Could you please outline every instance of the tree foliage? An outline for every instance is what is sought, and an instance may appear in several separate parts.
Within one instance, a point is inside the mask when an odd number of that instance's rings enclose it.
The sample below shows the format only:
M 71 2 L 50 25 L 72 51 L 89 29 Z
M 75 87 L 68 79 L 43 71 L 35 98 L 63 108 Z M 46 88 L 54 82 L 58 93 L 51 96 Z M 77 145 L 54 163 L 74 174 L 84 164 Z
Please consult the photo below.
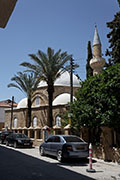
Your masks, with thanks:
M 18 89 L 24 93 L 26 94 L 28 102 L 27 101 L 28 111 L 28 120 L 27 127 L 30 127 L 31 123 L 31 109 L 32 101 L 31 103 L 33 93 L 35 92 L 38 86 L 39 82 L 39 81 L 33 73 L 28 74 L 26 73 L 18 72 L 17 75 L 13 75 L 15 76 L 11 78 L 11 80 L 13 83 L 8 84 L 8 87 L 14 87 Z
M 105 70 L 100 74 L 92 77 L 85 81 L 81 83 L 81 87 L 78 91 L 76 95 L 77 99 L 71 106 L 73 113 L 73 117 L 72 126 L 78 128 L 85 126 L 90 127 L 95 127 L 103 125 L 116 128 L 120 127 L 120 76 L 120 64 L 118 64 L 110 67 Z
M 120 7 L 120 0 L 117 0 L 119 5 Z
M 87 78 L 93 75 L 93 71 L 91 67 L 90 66 L 90 61 L 92 58 L 92 54 L 91 43 L 92 42 L 88 41 L 88 49 L 87 47 L 88 53 L 87 61 L 86 68 L 86 78 Z
M 49 107 L 48 113 L 48 117 L 49 127 L 52 127 L 53 120 L 52 111 L 52 105 L 54 89 L 54 83 L 56 79 L 60 77 L 62 73 L 66 70 L 66 62 L 70 60 L 72 56 L 67 54 L 67 52 L 61 52 L 60 48 L 55 54 L 54 50 L 49 47 L 48 46 L 47 53 L 45 53 L 40 50 L 38 51 L 37 55 L 33 54 L 28 55 L 30 56 L 30 57 L 33 61 L 33 63 L 23 62 L 21 65 L 28 68 L 28 70 L 33 72 L 34 73 L 35 73 L 39 80 L 42 80 L 46 82 L 48 86 L 47 88 L 48 94 L 48 105 L 49 103 L 48 109 Z
M 109 61 L 108 65 L 117 64 L 115 63 L 120 63 L 120 11 L 118 12 L 114 15 L 114 19 L 110 22 L 107 23 L 107 27 L 110 28 L 111 31 L 107 34 L 107 39 L 108 37 L 110 45 L 109 47 L 109 51 L 107 48 L 106 52 L 106 56 L 109 56 L 108 63 Z M 118 0 L 119 5 L 120 5 L 120 1 Z

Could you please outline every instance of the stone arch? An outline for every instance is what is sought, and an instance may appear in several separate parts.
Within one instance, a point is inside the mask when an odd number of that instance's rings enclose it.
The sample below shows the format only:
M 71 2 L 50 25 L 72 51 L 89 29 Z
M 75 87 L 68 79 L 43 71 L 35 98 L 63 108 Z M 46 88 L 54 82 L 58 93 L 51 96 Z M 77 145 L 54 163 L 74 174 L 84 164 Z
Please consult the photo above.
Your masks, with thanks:
M 34 94 L 32 101 L 33 106 L 35 106 L 35 102 L 36 98 L 38 98 L 39 97 L 41 102 L 39 103 L 42 104 L 46 104 L 48 101 L 48 99 L 46 95 L 40 92 L 38 92 Z

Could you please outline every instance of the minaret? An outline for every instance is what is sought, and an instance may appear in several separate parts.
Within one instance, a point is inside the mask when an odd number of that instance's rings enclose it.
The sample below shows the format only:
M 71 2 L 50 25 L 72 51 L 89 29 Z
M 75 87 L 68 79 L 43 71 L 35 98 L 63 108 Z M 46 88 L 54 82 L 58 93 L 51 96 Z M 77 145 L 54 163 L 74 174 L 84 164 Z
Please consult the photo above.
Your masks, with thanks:
M 93 42 L 93 57 L 90 61 L 90 65 L 93 70 L 93 75 L 98 74 L 101 72 L 105 64 L 105 60 L 106 59 L 102 58 L 101 45 L 100 39 L 98 34 L 97 27 L 95 24 L 95 30 Z

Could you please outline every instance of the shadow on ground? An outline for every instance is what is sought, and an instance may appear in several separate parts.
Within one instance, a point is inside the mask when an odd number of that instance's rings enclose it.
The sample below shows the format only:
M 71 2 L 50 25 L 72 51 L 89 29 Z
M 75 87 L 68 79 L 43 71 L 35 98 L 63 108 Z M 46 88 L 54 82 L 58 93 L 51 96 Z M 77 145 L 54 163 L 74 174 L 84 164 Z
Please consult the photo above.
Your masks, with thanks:
M 19 152 L 12 149 L 9 149 L 5 147 L 0 146 L 0 180 L 49 180 L 64 180 L 68 179 L 73 180 L 93 180 L 93 178 L 88 177 L 84 175 L 71 171 L 57 165 L 57 164 L 46 162 L 42 160 L 29 156 Z M 70 163 L 76 163 L 74 162 L 66 162 L 66 165 Z M 82 163 L 80 162 L 76 162 L 77 164 Z

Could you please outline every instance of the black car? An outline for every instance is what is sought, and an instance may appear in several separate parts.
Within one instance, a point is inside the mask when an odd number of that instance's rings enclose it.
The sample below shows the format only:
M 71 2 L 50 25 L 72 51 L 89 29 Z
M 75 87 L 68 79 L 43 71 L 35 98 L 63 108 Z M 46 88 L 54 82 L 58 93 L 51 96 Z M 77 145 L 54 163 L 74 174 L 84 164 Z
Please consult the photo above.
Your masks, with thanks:
M 8 137 L 7 135 L 6 141 L 6 145 L 9 146 L 13 146 L 14 148 L 21 147 L 32 147 L 33 143 L 31 139 L 24 134 L 20 133 L 14 133 L 10 134 Z
M 59 162 L 63 161 L 66 158 L 87 158 L 88 156 L 88 144 L 83 140 L 77 136 L 71 135 L 54 135 L 50 137 L 44 142 L 40 145 L 39 149 L 41 156 L 45 155 L 49 155 L 56 156 Z
M 6 143 L 6 139 L 8 135 L 12 133 L 12 131 L 2 131 L 0 134 L 0 142 L 1 144 L 5 144 Z

